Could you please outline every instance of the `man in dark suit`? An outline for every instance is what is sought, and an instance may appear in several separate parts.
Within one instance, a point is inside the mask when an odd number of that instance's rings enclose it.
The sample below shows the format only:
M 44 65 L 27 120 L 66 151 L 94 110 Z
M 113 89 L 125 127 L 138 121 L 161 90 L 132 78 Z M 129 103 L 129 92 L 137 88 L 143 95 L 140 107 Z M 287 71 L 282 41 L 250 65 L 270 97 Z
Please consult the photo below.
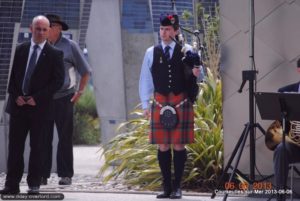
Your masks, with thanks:
M 283 143 L 278 144 L 275 150 L 274 151 L 274 171 L 275 179 L 277 190 L 281 190 L 285 189 L 286 184 L 287 180 L 286 181 L 288 175 L 289 167 L 288 167 L 290 163 L 300 162 L 300 147 L 292 143 L 290 143 L 286 142 L 286 147 L 284 151 L 283 147 Z M 278 92 L 283 92 L 281 93 L 289 92 L 300 93 L 300 82 L 296 82 L 296 83 L 291 84 L 278 89 Z M 276 197 L 278 201 L 284 201 L 285 199 L 285 194 L 280 194 Z M 293 127 L 293 125 L 298 125 L 300 122 L 294 121 L 293 124 L 288 123 L 287 125 L 288 129 Z M 300 59 L 298 59 L 297 64 L 297 72 L 300 73 Z
M 300 83 L 300 82 L 296 82 L 296 83 L 291 84 L 278 89 L 278 92 L 300 92 L 300 87 L 299 89 Z M 298 59 L 297 64 L 297 72 L 300 73 L 300 59 Z
M 32 35 L 31 41 L 20 44 L 16 49 L 8 87 L 9 98 L 7 103 L 6 112 L 10 114 L 9 131 L 9 145 L 7 167 L 7 172 L 5 186 L 0 192 L 0 194 L 16 194 L 20 192 L 19 186 L 24 170 L 24 161 L 23 156 L 25 143 L 28 131 L 30 134 L 30 154 L 27 181 L 29 188 L 28 193 L 33 194 L 39 193 L 39 189 L 41 177 L 40 173 L 41 153 L 41 148 L 44 126 L 49 112 L 53 94 L 62 86 L 64 79 L 63 53 L 49 45 L 46 40 L 50 29 L 50 23 L 46 17 L 41 15 L 33 18 L 30 28 Z

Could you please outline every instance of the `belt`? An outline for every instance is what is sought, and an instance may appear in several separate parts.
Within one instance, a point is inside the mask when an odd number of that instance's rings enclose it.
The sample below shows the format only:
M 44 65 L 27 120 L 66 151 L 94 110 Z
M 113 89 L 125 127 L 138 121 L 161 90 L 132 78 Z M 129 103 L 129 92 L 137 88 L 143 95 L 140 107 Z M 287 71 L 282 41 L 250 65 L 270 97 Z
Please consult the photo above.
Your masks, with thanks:
M 181 106 L 186 102 L 189 100 L 186 98 L 185 99 L 181 101 L 176 105 L 173 107 L 178 108 Z M 163 107 L 165 107 L 154 98 L 154 100 L 155 104 L 162 108 Z

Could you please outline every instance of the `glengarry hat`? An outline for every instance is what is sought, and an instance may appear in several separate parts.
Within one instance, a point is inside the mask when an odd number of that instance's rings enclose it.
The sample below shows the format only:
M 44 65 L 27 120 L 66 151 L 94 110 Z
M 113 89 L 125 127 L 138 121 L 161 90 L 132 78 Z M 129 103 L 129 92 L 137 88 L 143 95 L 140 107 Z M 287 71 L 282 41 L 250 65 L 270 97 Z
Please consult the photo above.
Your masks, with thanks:
M 178 15 L 174 14 L 170 14 L 166 13 L 167 14 L 161 14 L 160 19 L 160 25 L 163 26 L 173 26 L 176 31 L 179 27 L 179 20 Z
M 64 30 L 64 31 L 69 29 L 69 27 L 65 22 L 61 20 L 60 16 L 53 14 L 46 14 L 46 16 L 50 22 L 50 24 L 53 23 L 57 23 L 61 25 L 62 26 L 62 30 Z

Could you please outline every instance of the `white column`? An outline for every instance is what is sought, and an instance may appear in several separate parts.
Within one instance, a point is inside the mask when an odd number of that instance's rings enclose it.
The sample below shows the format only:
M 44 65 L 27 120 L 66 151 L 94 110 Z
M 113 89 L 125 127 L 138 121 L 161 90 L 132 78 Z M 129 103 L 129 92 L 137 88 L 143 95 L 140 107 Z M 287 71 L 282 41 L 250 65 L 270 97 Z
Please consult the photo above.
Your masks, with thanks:
M 116 125 L 126 120 L 126 105 L 125 101 L 124 78 L 122 52 L 121 32 L 120 21 L 120 5 L 119 0 L 94 0 L 92 3 L 89 23 L 87 33 L 86 42 L 89 55 L 89 61 L 93 70 L 92 76 L 97 104 L 97 108 L 101 124 L 101 141 L 104 143 L 108 142 L 115 134 Z

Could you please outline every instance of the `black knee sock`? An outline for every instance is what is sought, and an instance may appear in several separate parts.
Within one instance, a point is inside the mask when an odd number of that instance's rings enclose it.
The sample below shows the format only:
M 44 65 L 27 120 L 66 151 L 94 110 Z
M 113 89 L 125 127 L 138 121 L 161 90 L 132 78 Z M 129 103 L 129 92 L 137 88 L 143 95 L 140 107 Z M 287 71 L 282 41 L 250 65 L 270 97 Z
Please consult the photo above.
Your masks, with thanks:
M 163 152 L 159 150 L 158 151 L 157 157 L 158 157 L 159 164 L 161 171 L 163 179 L 163 183 L 164 191 L 166 192 L 170 192 L 171 190 L 171 150 L 169 149 L 170 150 L 166 151 Z
M 173 160 L 174 164 L 174 171 L 175 179 L 173 185 L 174 189 L 180 188 L 181 181 L 184 171 L 185 163 L 187 158 L 187 154 L 185 148 L 184 150 L 176 151 L 178 150 L 173 150 L 174 156 Z

